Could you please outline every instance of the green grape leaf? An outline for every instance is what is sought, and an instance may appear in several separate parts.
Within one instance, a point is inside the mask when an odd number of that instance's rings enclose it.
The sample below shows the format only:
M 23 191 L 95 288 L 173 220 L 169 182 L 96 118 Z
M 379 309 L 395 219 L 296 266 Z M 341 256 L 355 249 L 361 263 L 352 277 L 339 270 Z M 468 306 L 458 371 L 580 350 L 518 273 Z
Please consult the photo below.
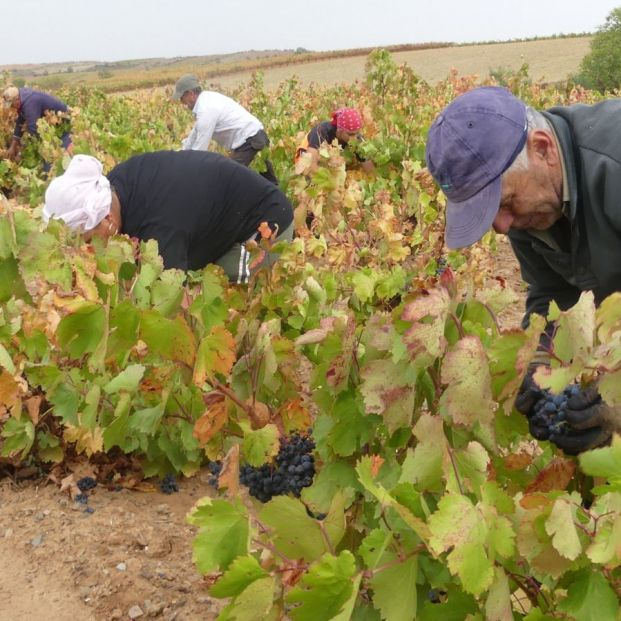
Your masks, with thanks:
M 387 492 L 383 486 L 375 482 L 374 468 L 375 470 L 374 459 L 370 456 L 366 456 L 359 460 L 356 469 L 360 482 L 365 488 L 369 492 L 376 497 L 383 507 L 392 507 L 411 529 L 425 542 L 429 539 L 430 533 L 428 525 L 422 520 L 413 514 L 410 510 L 400 503 Z
M 279 452 L 279 431 L 275 424 L 269 424 L 258 430 L 252 430 L 249 424 L 245 423 L 240 423 L 244 434 L 242 445 L 242 453 L 247 462 L 251 465 L 257 467 L 271 460 Z
M 80 305 L 70 314 L 62 318 L 55 332 L 59 343 L 73 358 L 79 358 L 85 354 L 95 352 L 104 337 L 104 331 L 106 323 L 106 318 L 104 309 L 101 305 L 90 302 L 85 302 Z
M 127 367 L 103 387 L 104 392 L 107 394 L 115 394 L 121 391 L 126 391 L 132 393 L 137 390 L 143 377 L 145 370 L 145 366 L 138 364 L 132 364 Z
M 403 562 L 378 572 L 374 574 L 370 582 L 373 592 L 373 602 L 380 611 L 383 618 L 393 621 L 410 621 L 417 608 L 417 592 L 416 583 L 418 568 L 417 556 L 412 556 Z
M 330 620 L 338 619 L 346 605 L 351 602 L 352 596 L 357 589 L 360 577 L 357 573 L 355 559 L 349 550 L 343 550 L 338 557 L 327 554 L 317 561 L 302 578 L 299 584 L 287 594 L 286 600 L 289 604 L 301 604 L 291 609 L 290 614 L 293 619 L 300 621 L 316 621 L 320 619 Z
M 35 428 L 30 419 L 25 416 L 18 419 L 11 416 L 4 424 L 0 433 L 4 439 L 0 455 L 4 457 L 12 456 L 16 453 L 21 451 L 21 458 L 24 459 L 32 447 L 35 437 Z
M 567 598 L 558 604 L 558 609 L 570 615 L 577 621 L 617 621 L 619 612 L 619 601 L 614 591 L 606 579 L 600 572 L 585 568 L 574 577 L 568 590 Z
M 261 567 L 256 559 L 252 556 L 241 556 L 234 559 L 224 574 L 209 591 L 210 595 L 218 598 L 235 597 L 244 591 L 252 582 L 268 576 L 267 572 Z
M 157 430 L 165 411 L 166 396 L 160 403 L 153 407 L 140 409 L 133 412 L 129 420 L 129 428 L 135 430 L 139 431 L 148 435 L 153 435 Z
M 431 549 L 438 553 L 451 550 L 448 556 L 448 566 L 452 573 L 459 576 L 466 591 L 477 596 L 489 587 L 493 579 L 493 564 L 487 556 L 483 547 L 488 537 L 488 527 L 482 515 L 466 496 L 455 494 L 444 495 L 439 503 L 437 511 L 430 517 L 428 522 L 432 535 L 430 542 Z
M 173 319 L 167 319 L 154 310 L 145 310 L 140 314 L 140 338 L 147 344 L 150 353 L 168 359 L 185 363 L 189 366 L 193 366 L 196 352 L 196 338 L 187 323 L 180 317 Z
M 308 561 L 313 561 L 329 550 L 320 527 L 317 522 L 307 514 L 305 506 L 297 499 L 286 496 L 277 496 L 263 506 L 259 514 L 262 522 L 273 529 L 272 538 L 273 544 L 277 550 L 289 558 L 295 559 L 302 558 Z M 334 545 L 339 542 L 333 542 Z
M 621 492 L 621 436 L 614 434 L 611 446 L 596 449 L 582 453 L 579 457 L 580 466 L 585 473 L 592 476 L 608 478 L 608 485 L 599 490 L 595 490 L 596 493 L 604 493 L 614 491 Z
M 249 550 L 250 536 L 249 519 L 247 511 L 240 499 L 228 500 L 203 498 L 193 509 L 187 518 L 189 522 L 200 529 L 193 542 L 193 560 L 201 573 L 226 570 L 238 556 L 246 556 Z

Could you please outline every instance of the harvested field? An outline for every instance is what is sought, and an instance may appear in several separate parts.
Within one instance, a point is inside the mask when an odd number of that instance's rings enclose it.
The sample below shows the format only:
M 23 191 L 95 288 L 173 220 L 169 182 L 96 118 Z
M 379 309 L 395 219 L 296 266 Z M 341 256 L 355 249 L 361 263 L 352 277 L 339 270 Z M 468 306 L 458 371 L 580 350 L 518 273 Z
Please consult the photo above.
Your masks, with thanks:
M 393 58 L 399 63 L 407 63 L 425 80 L 435 83 L 445 78 L 454 67 L 460 75 L 476 74 L 484 77 L 493 69 L 500 67 L 516 70 L 524 63 L 529 64 L 529 74 L 535 81 L 557 82 L 565 79 L 578 71 L 581 60 L 590 50 L 591 37 L 576 37 L 520 42 L 515 42 L 442 48 L 394 53 Z M 264 70 L 266 88 L 273 88 L 295 74 L 304 85 L 313 82 L 329 85 L 363 79 L 366 56 L 339 58 Z M 212 79 L 213 83 L 227 89 L 234 88 L 250 79 L 252 72 L 243 72 Z

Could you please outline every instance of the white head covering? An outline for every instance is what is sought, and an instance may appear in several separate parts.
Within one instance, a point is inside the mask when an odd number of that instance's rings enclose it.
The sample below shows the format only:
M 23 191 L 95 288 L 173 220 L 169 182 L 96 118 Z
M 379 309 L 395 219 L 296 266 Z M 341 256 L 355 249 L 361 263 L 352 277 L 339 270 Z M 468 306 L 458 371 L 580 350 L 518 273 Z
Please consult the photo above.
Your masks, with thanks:
M 45 194 L 45 203 L 42 213 L 45 222 L 52 218 L 62 219 L 70 228 L 85 231 L 93 229 L 110 213 L 112 194 L 109 181 L 103 174 L 103 165 L 95 158 L 88 155 L 75 155 L 64 174 L 54 179 L 50 184 Z
M 19 95 L 19 89 L 14 86 L 8 86 L 3 92 L 4 107 L 7 108 L 11 106 L 13 102 Z

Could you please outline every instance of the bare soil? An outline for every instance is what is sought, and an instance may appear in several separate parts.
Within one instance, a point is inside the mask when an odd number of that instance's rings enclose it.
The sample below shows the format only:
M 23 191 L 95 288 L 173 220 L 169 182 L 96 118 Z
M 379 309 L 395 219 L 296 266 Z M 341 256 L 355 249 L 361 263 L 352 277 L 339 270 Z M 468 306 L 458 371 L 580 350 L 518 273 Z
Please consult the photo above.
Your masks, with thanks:
M 99 485 L 90 492 L 88 506 L 76 503 L 55 484 L 43 480 L 19 482 L 6 478 L 0 482 L 0 565 L 3 569 L 0 584 L 0 621 L 92 621 L 159 618 L 168 621 L 214 620 L 221 605 L 207 596 L 207 588 L 191 561 L 191 541 L 196 530 L 185 522 L 185 516 L 198 499 L 210 493 L 206 473 L 179 482 L 180 492 L 167 495 L 160 492 L 111 491 Z

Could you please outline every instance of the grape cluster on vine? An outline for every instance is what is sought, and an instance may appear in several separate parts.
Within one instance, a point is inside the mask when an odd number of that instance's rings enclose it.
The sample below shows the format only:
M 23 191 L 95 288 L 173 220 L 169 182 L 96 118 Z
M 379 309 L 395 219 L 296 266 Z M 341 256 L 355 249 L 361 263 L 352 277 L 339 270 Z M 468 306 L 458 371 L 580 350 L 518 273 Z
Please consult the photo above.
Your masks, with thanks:
M 552 435 L 566 435 L 570 429 L 566 421 L 567 409 L 567 402 L 573 396 L 577 395 L 580 391 L 580 387 L 576 384 L 568 385 L 559 395 L 554 395 L 547 390 L 543 391 L 544 395 L 534 404 L 534 412 L 530 420 L 530 425 L 537 429 L 537 437 L 540 439 L 547 439 Z
M 315 469 L 313 452 L 316 443 L 308 436 L 295 433 L 287 438 L 281 438 L 279 451 L 273 463 L 267 463 L 257 467 L 243 465 L 240 471 L 240 482 L 248 487 L 250 495 L 263 502 L 268 502 L 273 496 L 282 495 L 290 493 L 299 498 L 303 488 L 312 485 Z

